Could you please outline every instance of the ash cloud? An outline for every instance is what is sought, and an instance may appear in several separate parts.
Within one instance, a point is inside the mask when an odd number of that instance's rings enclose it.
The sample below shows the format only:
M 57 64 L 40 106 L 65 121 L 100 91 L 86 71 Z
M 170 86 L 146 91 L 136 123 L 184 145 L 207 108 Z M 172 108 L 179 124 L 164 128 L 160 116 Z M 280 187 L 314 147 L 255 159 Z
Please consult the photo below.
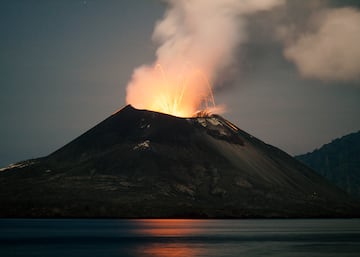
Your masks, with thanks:
M 157 61 L 171 67 L 174 62 L 188 63 L 191 62 L 194 66 L 203 68 L 210 73 L 210 77 L 216 77 L 217 73 L 234 62 L 233 58 L 235 50 L 239 44 L 247 39 L 244 16 L 250 14 L 269 9 L 284 2 L 281 0 L 264 0 L 248 1 L 226 0 L 215 0 L 211 1 L 205 0 L 188 1 L 184 0 L 166 0 L 169 7 L 163 19 L 157 23 L 154 33 L 153 38 L 160 46 L 157 51 Z
M 198 0 L 194 1 L 180 0 L 166 0 L 167 9 L 163 19 L 157 22 L 153 35 L 153 39 L 159 46 L 156 52 L 156 61 L 151 65 L 145 65 L 136 69 L 127 87 L 127 94 L 126 101 L 138 108 L 154 109 L 154 102 L 159 99 L 159 94 L 152 96 L 149 92 L 154 90 L 158 92 L 183 92 L 182 84 L 177 82 L 180 75 L 187 86 L 182 99 L 186 99 L 191 103 L 189 109 L 192 110 L 198 107 L 202 97 L 208 92 L 207 85 L 199 82 L 192 71 L 199 70 L 209 79 L 212 85 L 221 79 L 219 75 L 228 70 L 236 61 L 236 54 L 239 44 L 247 40 L 246 23 L 246 16 L 271 9 L 284 3 L 284 0 L 263 0 L 249 1 L 227 0 Z M 163 66 L 168 80 L 173 88 L 156 88 L 160 83 L 156 81 L 157 72 L 153 71 L 158 63 Z
M 131 81 L 127 84 L 127 103 L 139 108 L 161 111 L 163 106 L 176 105 L 181 105 L 187 114 L 191 113 L 201 108 L 201 101 L 209 92 L 207 84 L 200 80 L 195 71 L 200 70 L 215 87 L 217 91 L 230 88 L 233 83 L 248 69 L 256 70 L 257 60 L 268 62 L 260 55 L 271 51 L 278 54 L 269 56 L 276 62 L 285 60 L 278 51 L 283 53 L 286 60 L 294 63 L 297 69 L 303 78 L 320 80 L 328 82 L 339 81 L 357 81 L 360 77 L 360 11 L 355 7 L 344 7 L 344 2 L 320 0 L 307 1 L 265 0 L 246 1 L 234 0 L 196 0 L 192 1 L 182 0 L 163 0 L 167 7 L 164 17 L 156 23 L 152 39 L 158 46 L 156 53 L 156 60 L 151 64 L 141 66 L 134 70 Z M 254 53 L 247 53 L 247 49 L 253 49 L 253 42 L 258 47 L 266 47 Z M 164 100 L 161 106 L 157 106 L 159 99 L 171 98 L 171 105 Z M 160 74 L 156 68 L 156 64 L 161 64 L 166 74 Z M 172 96 L 160 97 L 165 92 Z M 175 97 L 180 94 L 180 98 Z
M 317 79 L 325 81 L 353 81 L 360 78 L 360 10 L 354 7 L 329 8 L 328 6 L 323 6 L 315 12 L 312 12 L 305 24 L 293 24 L 279 27 L 278 32 L 285 45 L 284 52 L 284 56 L 295 64 L 299 72 L 304 78 Z

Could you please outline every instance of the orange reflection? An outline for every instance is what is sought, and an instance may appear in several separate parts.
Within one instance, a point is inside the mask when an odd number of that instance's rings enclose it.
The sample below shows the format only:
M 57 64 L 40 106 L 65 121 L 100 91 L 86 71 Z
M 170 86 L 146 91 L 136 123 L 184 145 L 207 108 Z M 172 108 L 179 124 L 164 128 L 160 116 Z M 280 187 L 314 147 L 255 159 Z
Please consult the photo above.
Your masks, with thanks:
M 200 229 L 195 225 L 200 221 L 194 220 L 170 219 L 158 219 L 154 220 L 137 220 L 136 222 L 142 228 L 137 230 L 138 233 L 144 236 L 150 236 L 153 238 L 161 238 L 161 242 L 152 243 L 146 244 L 139 248 L 138 251 L 141 256 L 168 257 L 189 257 L 198 256 L 202 252 L 201 248 L 197 247 L 195 243 L 189 243 L 188 240 L 181 240 L 187 237 L 192 237 L 199 233 Z
M 169 243 L 167 244 L 152 244 L 144 247 L 141 252 L 142 256 L 166 257 L 189 257 L 198 256 L 200 252 L 200 250 L 192 247 L 188 245 L 180 243 Z
M 193 235 L 200 230 L 195 226 L 199 221 L 195 220 L 175 219 L 155 219 L 153 220 L 137 220 L 137 222 L 142 228 L 138 232 L 156 237 L 177 237 L 182 236 Z

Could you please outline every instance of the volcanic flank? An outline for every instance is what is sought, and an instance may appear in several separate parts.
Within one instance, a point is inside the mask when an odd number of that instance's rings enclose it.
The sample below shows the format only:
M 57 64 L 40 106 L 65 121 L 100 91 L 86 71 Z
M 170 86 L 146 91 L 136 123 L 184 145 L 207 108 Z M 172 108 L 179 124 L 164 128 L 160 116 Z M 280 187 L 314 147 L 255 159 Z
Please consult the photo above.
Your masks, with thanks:
M 47 157 L 25 161 L 5 168 L 0 173 L 0 216 L 5 217 L 119 217 L 126 218 L 153 217 L 215 217 L 342 217 L 358 215 L 358 207 L 348 196 L 293 158 L 280 150 L 261 141 L 241 130 L 217 114 L 206 117 L 181 118 L 151 111 L 135 109 L 129 105 Z

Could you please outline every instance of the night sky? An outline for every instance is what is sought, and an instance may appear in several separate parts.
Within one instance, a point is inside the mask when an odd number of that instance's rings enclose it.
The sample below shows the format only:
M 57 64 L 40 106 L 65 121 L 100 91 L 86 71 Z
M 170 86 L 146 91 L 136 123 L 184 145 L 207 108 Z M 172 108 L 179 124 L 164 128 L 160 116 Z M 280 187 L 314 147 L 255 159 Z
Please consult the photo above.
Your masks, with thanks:
M 166 5 L 156 0 L 86 1 L 14 1 L 0 1 L 0 105 L 0 166 L 49 154 L 83 133 L 125 105 L 125 90 L 134 68 L 153 61 L 156 47 L 151 39 L 154 23 L 163 16 Z M 293 63 L 284 58 L 282 44 L 274 34 L 269 21 L 280 16 L 274 13 L 258 14 L 249 18 L 247 24 L 248 40 L 239 47 L 236 63 L 214 88 L 216 102 L 225 104 L 228 111 L 223 115 L 243 130 L 291 154 L 299 154 L 311 151 L 335 138 L 360 130 L 360 79 L 342 80 L 325 80 L 302 77 Z M 301 22 L 302 17 L 307 17 L 308 7 L 300 3 L 308 1 L 294 1 L 287 7 L 285 18 L 297 13 Z M 360 7 L 353 4 L 358 1 L 325 1 L 328 8 L 347 6 Z

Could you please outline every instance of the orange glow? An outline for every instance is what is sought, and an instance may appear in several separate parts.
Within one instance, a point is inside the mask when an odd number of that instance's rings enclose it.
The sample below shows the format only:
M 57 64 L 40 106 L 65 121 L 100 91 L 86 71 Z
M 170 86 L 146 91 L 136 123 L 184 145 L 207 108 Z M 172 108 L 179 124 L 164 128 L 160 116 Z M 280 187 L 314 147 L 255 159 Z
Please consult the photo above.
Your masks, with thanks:
M 141 224 L 141 227 L 146 227 L 138 232 L 148 235 L 154 236 L 169 237 L 192 235 L 199 231 L 195 225 L 200 222 L 198 220 L 176 219 L 153 219 L 148 220 L 137 220 L 136 222 Z
M 143 67 L 135 72 L 133 78 L 132 83 L 127 90 L 127 103 L 139 109 L 145 109 L 164 113 L 180 117 L 194 117 L 198 112 L 207 113 L 221 112 L 221 108 L 216 106 L 210 83 L 206 75 L 199 70 L 193 69 L 185 69 L 181 72 L 178 70 L 166 70 L 161 64 L 157 64 L 153 67 Z
M 171 243 L 167 244 L 153 244 L 143 248 L 141 252 L 143 256 L 164 257 L 188 257 L 199 256 L 199 250 L 197 249 L 193 249 L 190 247 L 182 243 Z
M 200 232 L 196 227 L 196 224 L 200 221 L 195 220 L 167 219 L 158 219 L 154 220 L 136 220 L 136 223 L 140 223 L 140 227 L 145 228 L 137 232 L 143 235 L 148 235 L 152 237 L 159 237 L 174 238 L 186 236 L 193 236 Z M 188 257 L 199 256 L 201 249 L 193 247 L 184 243 L 176 242 L 165 242 L 163 243 L 156 243 L 146 244 L 139 248 L 138 251 L 140 256 L 167 257 Z

